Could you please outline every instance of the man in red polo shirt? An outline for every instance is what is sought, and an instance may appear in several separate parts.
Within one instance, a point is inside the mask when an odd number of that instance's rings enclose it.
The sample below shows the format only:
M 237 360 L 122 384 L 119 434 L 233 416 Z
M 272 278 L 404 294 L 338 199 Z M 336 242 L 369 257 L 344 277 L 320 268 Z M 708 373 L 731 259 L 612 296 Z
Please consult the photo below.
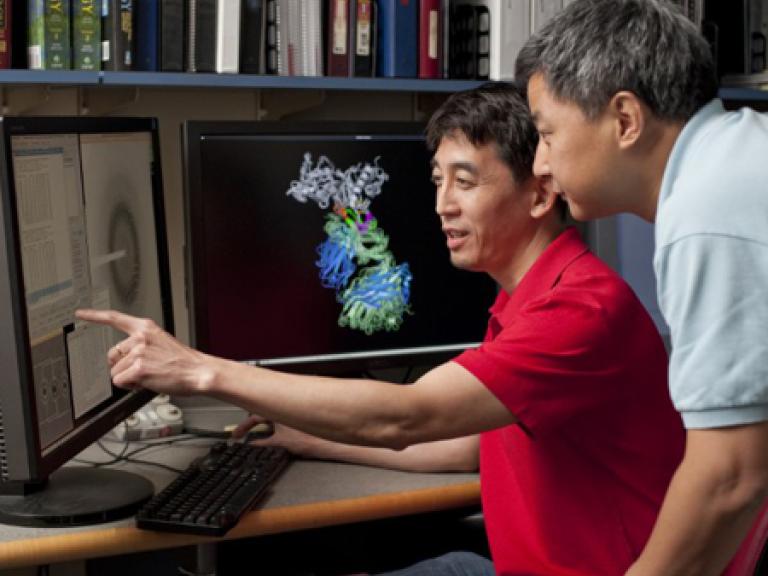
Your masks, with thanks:
M 393 386 L 369 380 L 348 380 L 283 374 L 204 355 L 181 344 L 149 322 L 108 311 L 80 311 L 80 318 L 108 324 L 130 335 L 109 353 L 114 384 L 127 387 L 142 386 L 170 394 L 208 394 L 230 401 L 279 424 L 273 443 L 283 443 L 301 453 L 411 469 L 471 468 L 478 458 L 478 434 L 484 517 L 494 563 L 474 554 L 452 554 L 401 570 L 396 574 L 618 575 L 625 571 L 641 551 L 649 535 L 671 477 L 683 454 L 683 424 L 667 396 L 666 352 L 651 320 L 625 282 L 588 251 L 575 229 L 566 227 L 564 212 L 548 181 L 531 175 L 537 137 L 523 96 L 511 86 L 496 84 L 452 96 L 434 115 L 427 130 L 432 150 L 436 205 L 454 266 L 488 274 L 501 285 L 483 345 L 431 370 L 411 386 Z

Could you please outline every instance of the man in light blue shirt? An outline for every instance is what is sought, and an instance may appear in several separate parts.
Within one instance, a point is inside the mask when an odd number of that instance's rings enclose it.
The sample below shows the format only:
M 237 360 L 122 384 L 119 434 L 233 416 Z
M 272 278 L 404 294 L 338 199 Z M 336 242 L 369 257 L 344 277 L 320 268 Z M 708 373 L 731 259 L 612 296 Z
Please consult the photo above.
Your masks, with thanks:
M 726 112 L 717 97 L 717 78 L 708 45 L 693 24 L 664 0 L 576 0 L 527 42 L 517 61 L 517 79 L 527 85 L 529 102 L 540 136 L 534 171 L 538 176 L 551 176 L 557 191 L 567 200 L 572 214 L 581 221 L 628 211 L 656 224 L 655 265 L 660 306 L 671 331 L 670 392 L 688 430 L 685 456 L 670 485 L 661 512 L 647 546 L 628 575 L 721 574 L 759 517 L 768 493 L 768 118 L 749 110 Z

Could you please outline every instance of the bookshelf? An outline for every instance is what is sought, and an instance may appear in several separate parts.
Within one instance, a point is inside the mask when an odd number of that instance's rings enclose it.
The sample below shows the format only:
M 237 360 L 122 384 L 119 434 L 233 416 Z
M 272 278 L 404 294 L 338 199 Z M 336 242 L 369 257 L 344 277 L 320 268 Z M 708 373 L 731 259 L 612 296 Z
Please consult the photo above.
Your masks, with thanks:
M 768 103 L 768 91 L 752 88 L 736 87 L 722 86 L 719 92 L 720 98 L 725 101 L 736 101 L 746 103 L 754 102 L 755 103 Z
M 305 89 L 343 91 L 438 93 L 447 94 L 476 87 L 485 81 L 479 80 L 393 78 L 374 77 L 370 78 L 350 77 L 293 77 L 266 75 L 153 72 L 126 72 L 40 71 L 13 69 L 0 71 L 0 86 L 15 85 L 88 86 L 123 86 L 169 88 L 230 88 L 300 90 Z M 724 100 L 768 102 L 768 90 L 731 86 L 722 86 L 719 96 Z
M 0 85 L 46 84 L 50 85 L 89 86 L 97 85 L 211 88 L 282 89 L 354 90 L 364 91 L 450 93 L 475 87 L 484 82 L 479 80 L 456 80 L 403 78 L 361 77 L 293 77 L 266 75 L 153 72 L 125 72 L 41 71 L 13 69 L 0 71 Z

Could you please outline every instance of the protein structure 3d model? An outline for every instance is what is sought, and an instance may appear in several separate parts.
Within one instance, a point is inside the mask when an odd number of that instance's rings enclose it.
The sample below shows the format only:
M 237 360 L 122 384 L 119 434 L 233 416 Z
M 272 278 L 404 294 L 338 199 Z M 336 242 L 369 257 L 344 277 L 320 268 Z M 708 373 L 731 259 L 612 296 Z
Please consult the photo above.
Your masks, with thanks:
M 369 335 L 381 330 L 394 331 L 400 329 L 405 313 L 412 313 L 409 303 L 412 276 L 408 263 L 397 264 L 393 255 L 388 248 L 389 239 L 369 209 L 371 201 L 382 192 L 382 186 L 390 177 L 378 164 L 379 156 L 371 163 L 361 162 L 344 170 L 337 169 L 328 157 L 321 155 L 314 166 L 311 153 L 305 153 L 298 180 L 292 181 L 286 194 L 303 203 L 312 200 L 322 209 L 330 209 L 325 218 L 324 231 L 328 237 L 316 248 L 319 258 L 317 262 L 322 286 L 336 290 L 336 299 L 343 306 L 337 322 L 340 326 L 360 330 Z

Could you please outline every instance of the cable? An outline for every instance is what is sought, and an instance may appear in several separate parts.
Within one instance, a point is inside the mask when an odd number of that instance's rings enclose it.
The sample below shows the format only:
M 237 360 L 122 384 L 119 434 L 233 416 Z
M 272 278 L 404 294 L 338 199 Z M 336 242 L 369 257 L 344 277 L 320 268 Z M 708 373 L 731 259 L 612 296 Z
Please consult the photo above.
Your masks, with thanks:
M 95 461 L 76 458 L 72 461 L 79 463 L 95 467 L 110 466 L 121 462 L 125 462 L 148 465 L 179 473 L 184 471 L 161 463 L 147 460 L 132 458 L 135 455 L 152 448 L 172 445 L 181 442 L 200 439 L 194 435 L 186 435 L 186 436 L 160 441 L 140 441 L 128 442 L 113 440 L 116 442 L 121 442 L 123 446 L 119 452 L 114 452 L 102 443 L 106 439 L 101 439 L 96 442 L 97 447 L 113 458 L 105 461 Z M 134 449 L 129 451 L 130 444 L 140 444 L 140 447 Z

